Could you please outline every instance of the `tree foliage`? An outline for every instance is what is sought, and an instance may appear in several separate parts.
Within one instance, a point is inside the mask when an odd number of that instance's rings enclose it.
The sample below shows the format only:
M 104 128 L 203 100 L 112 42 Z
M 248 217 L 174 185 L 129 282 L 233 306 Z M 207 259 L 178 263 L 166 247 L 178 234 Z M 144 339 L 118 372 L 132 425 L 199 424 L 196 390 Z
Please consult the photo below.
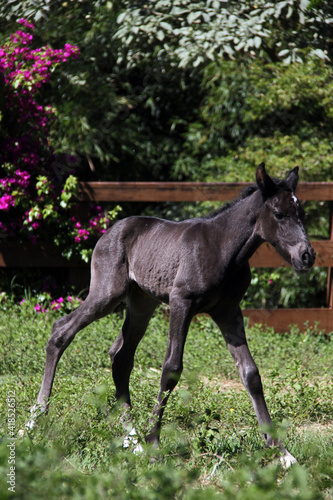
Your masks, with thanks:
M 226 180 L 253 180 L 253 170 L 262 159 L 269 158 L 270 168 L 277 175 L 288 170 L 292 164 L 300 163 L 302 170 L 302 180 L 323 180 L 331 178 L 333 170 L 331 150 L 332 138 L 332 107 L 333 103 L 332 68 L 325 61 L 321 61 L 303 51 L 304 62 L 287 65 L 282 62 L 265 64 L 261 59 L 212 63 L 204 69 L 203 85 L 206 90 L 198 119 L 189 125 L 183 151 L 174 167 L 174 173 L 179 177 L 186 177 Z
M 49 88 L 44 90 L 45 99 L 51 95 L 58 119 L 52 130 L 52 142 L 56 152 L 73 153 L 80 164 L 81 179 L 120 180 L 151 180 L 223 178 L 227 170 L 221 165 L 230 164 L 230 155 L 240 157 L 245 148 L 251 148 L 244 158 L 252 155 L 251 147 L 266 139 L 279 146 L 279 135 L 290 137 L 290 145 L 314 141 L 309 151 L 331 138 L 325 134 L 330 128 L 330 73 L 332 65 L 332 37 L 333 9 L 329 1 L 290 0 L 275 2 L 224 1 L 154 0 L 150 2 L 127 0 L 112 3 L 106 0 L 90 1 L 9 0 L 2 8 L 2 32 L 8 31 L 17 17 L 25 17 L 36 22 L 37 41 L 57 48 L 67 43 L 79 45 L 81 53 L 80 59 L 55 71 Z M 247 174 L 237 164 L 232 175 L 242 181 Z M 321 170 L 321 178 L 328 178 L 329 167 Z M 270 163 L 270 148 L 262 159 Z M 285 154 L 286 163 L 295 157 Z
M 122 41 L 121 50 L 118 56 L 120 61 L 125 61 L 130 66 L 137 65 L 137 61 L 150 59 L 167 60 L 179 67 L 191 66 L 196 67 L 208 60 L 225 59 L 237 59 L 242 53 L 259 56 L 274 62 L 282 59 L 287 63 L 303 61 L 299 51 L 307 47 L 320 58 L 329 59 L 332 55 L 332 41 L 327 38 L 327 33 L 333 22 L 333 9 L 326 3 L 320 1 L 317 9 L 307 0 L 286 0 L 275 2 L 260 0 L 254 3 L 247 1 L 219 1 L 215 0 L 201 1 L 178 0 L 173 2 L 166 0 L 154 0 L 145 4 L 128 0 L 124 0 L 125 9 L 117 19 L 119 27 L 114 37 Z M 124 45 L 129 50 L 123 51 Z

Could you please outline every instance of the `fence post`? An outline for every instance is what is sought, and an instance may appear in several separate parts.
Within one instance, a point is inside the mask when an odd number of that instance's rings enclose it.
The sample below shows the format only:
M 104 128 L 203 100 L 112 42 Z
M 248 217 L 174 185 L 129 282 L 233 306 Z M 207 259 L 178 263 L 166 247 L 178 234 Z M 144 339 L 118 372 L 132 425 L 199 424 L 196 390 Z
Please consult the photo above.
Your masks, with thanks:
M 328 269 L 327 286 L 326 303 L 328 308 L 332 309 L 333 307 L 333 268 L 331 267 L 329 268 Z M 330 223 L 329 232 L 329 238 L 332 242 L 333 240 L 333 201 L 329 201 L 329 219 Z

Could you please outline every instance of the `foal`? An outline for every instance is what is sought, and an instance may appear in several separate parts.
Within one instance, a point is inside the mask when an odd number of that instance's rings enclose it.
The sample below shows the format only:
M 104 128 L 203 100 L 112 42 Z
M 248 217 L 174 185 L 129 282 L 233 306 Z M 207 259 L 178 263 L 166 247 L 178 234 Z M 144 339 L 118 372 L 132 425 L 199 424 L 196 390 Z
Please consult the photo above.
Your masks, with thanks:
M 32 411 L 33 415 L 47 410 L 57 364 L 61 356 L 79 331 L 92 322 L 112 312 L 122 300 L 127 304 L 126 318 L 121 331 L 110 350 L 110 355 L 117 399 L 123 402 L 127 408 L 131 407 L 129 384 L 136 349 L 146 330 L 149 320 L 160 301 L 170 305 L 170 324 L 167 350 L 162 371 L 158 401 L 154 408 L 151 431 L 146 437 L 146 442 L 158 444 L 163 413 L 170 394 L 182 374 L 184 345 L 191 320 L 198 313 L 208 313 L 221 330 L 239 372 L 241 379 L 251 398 L 259 425 L 271 425 L 272 421 L 266 406 L 260 376 L 247 345 L 242 316 L 239 304 L 250 283 L 251 275 L 248 260 L 263 241 L 268 241 L 299 272 L 309 269 L 314 263 L 315 253 L 309 242 L 302 222 L 304 213 L 295 194 L 298 178 L 298 166 L 290 171 L 285 180 L 272 179 L 266 172 L 264 162 L 256 170 L 256 185 L 246 191 L 240 199 L 209 217 L 173 222 L 151 217 L 133 216 L 118 222 L 103 235 L 96 245 L 92 256 L 90 289 L 87 298 L 77 310 L 55 321 L 46 349 L 46 366 L 37 404 Z M 267 445 L 280 445 L 284 462 L 288 465 L 295 460 L 284 447 L 269 435 L 265 435 Z

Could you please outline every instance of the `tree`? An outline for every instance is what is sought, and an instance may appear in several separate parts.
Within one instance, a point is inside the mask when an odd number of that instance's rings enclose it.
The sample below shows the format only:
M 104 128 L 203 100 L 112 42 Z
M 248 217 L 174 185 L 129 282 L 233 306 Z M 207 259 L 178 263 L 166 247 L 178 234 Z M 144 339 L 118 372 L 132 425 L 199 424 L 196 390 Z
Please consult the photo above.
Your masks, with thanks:
M 10 26 L 15 16 L 27 17 L 37 22 L 38 41 L 56 48 L 67 42 L 78 45 L 81 51 L 80 61 L 58 70 L 53 76 L 52 85 L 53 104 L 57 109 L 57 123 L 52 130 L 52 140 L 56 151 L 75 154 L 80 164 L 80 174 L 83 179 L 112 179 L 116 180 L 188 178 L 204 175 L 197 163 L 197 151 L 202 149 L 195 141 L 195 134 L 201 141 L 200 129 L 206 128 L 207 122 L 201 109 L 209 99 L 210 90 L 206 85 L 212 62 L 219 67 L 223 61 L 223 75 L 233 88 L 238 85 L 234 65 L 240 64 L 244 72 L 252 69 L 251 62 L 258 59 L 266 63 L 282 62 L 292 64 L 316 57 L 329 65 L 332 57 L 332 8 L 327 1 L 292 0 L 275 2 L 260 0 L 254 4 L 246 0 L 226 2 L 177 0 L 154 0 L 150 2 L 128 0 L 112 3 L 105 0 L 68 2 L 42 0 L 38 2 L 13 0 L 2 7 L 4 21 Z M 223 114 L 223 123 L 218 128 L 220 135 L 206 144 L 214 155 L 225 155 L 222 143 L 236 148 L 246 140 L 246 130 L 251 130 L 250 122 L 246 128 L 241 117 L 234 121 L 234 112 Z M 251 93 L 261 78 L 257 82 L 246 77 L 243 84 L 243 95 Z M 230 104 L 225 97 L 221 107 L 233 109 L 239 104 L 229 92 Z M 222 113 L 211 114 L 212 123 L 216 123 Z M 217 112 L 217 105 L 211 107 L 211 111 Z M 48 88 L 44 96 L 51 94 Z M 215 92 L 214 98 L 222 97 Z M 193 137 L 189 147 L 189 136 Z

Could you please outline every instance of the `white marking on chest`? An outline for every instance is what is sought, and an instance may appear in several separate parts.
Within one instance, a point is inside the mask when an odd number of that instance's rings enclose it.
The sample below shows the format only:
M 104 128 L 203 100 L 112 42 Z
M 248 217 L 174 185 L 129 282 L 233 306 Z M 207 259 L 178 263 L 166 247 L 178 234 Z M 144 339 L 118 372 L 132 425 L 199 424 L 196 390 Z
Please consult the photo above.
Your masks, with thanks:
M 298 202 L 298 198 L 294 195 L 296 194 L 292 194 L 292 198 L 296 205 Z

